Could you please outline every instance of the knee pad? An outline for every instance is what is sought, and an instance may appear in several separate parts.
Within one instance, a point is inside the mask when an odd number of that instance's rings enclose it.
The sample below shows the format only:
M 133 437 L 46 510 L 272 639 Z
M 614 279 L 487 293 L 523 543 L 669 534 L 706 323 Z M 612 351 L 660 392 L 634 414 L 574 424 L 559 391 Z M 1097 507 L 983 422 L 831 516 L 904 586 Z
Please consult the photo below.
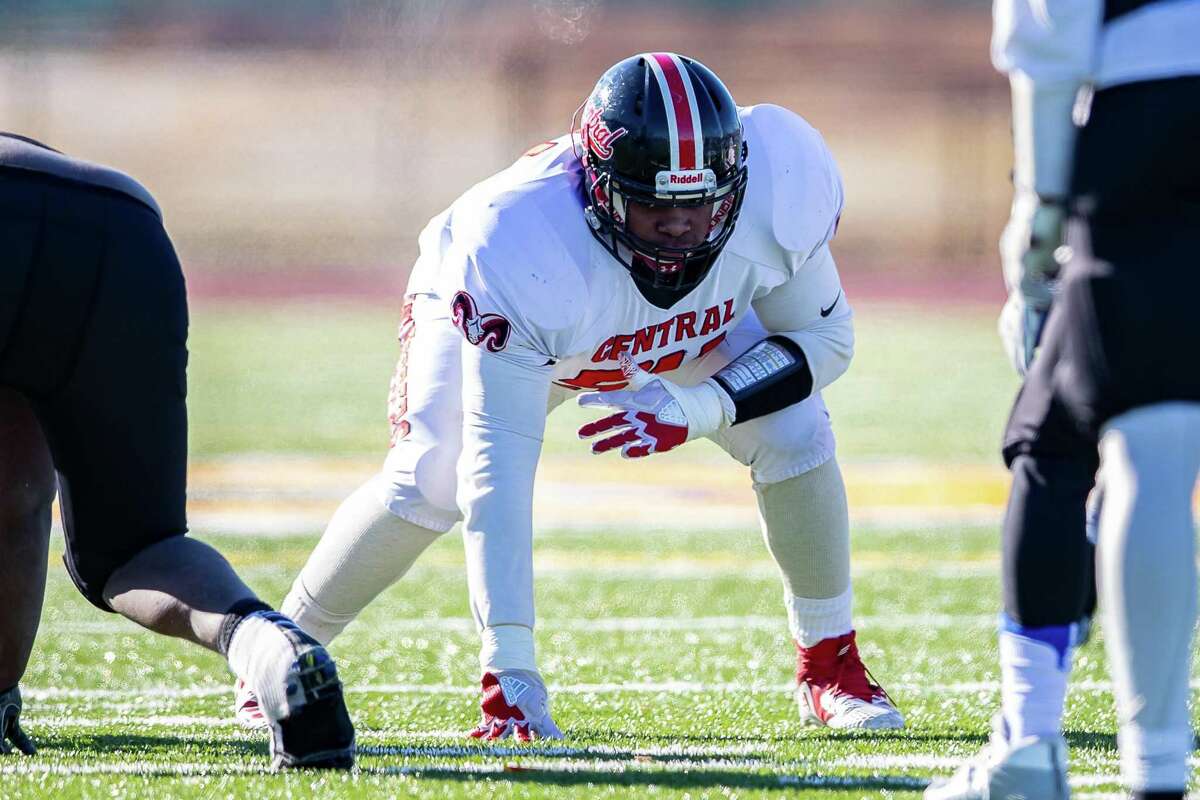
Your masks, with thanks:
M 713 439 L 735 459 L 751 468 L 753 480 L 758 484 L 774 484 L 813 470 L 830 460 L 835 453 L 835 443 L 828 413 L 819 393 L 782 410 L 731 427 L 715 435 Z
M 458 455 L 457 449 L 440 446 L 423 446 L 417 441 L 405 439 L 398 442 L 389 453 L 383 469 L 372 481 L 378 497 L 387 509 L 398 517 L 413 524 L 437 532 L 446 532 L 462 518 L 456 503 L 457 479 L 456 466 Z

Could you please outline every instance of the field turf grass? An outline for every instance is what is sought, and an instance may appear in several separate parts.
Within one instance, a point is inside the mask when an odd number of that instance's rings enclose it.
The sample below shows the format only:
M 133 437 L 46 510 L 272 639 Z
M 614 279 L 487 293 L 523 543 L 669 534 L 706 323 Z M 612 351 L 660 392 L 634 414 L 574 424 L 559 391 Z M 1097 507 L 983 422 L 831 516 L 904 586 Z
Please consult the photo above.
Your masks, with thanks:
M 998 591 L 996 526 L 930 523 L 856 526 L 854 532 L 856 612 L 864 658 L 909 718 L 904 732 L 851 735 L 801 729 L 789 692 L 794 663 L 777 576 L 755 530 L 691 531 L 667 524 L 652 529 L 538 529 L 536 547 L 539 661 L 551 688 L 556 720 L 569 736 L 564 742 L 485 745 L 464 738 L 475 719 L 476 639 L 468 614 L 461 543 L 454 533 L 440 540 L 404 580 L 383 595 L 334 645 L 360 739 L 359 769 L 351 774 L 268 774 L 265 735 L 241 730 L 231 722 L 232 681 L 219 657 L 91 609 L 74 591 L 55 554 L 40 638 L 26 677 L 26 727 L 42 750 L 36 758 L 0 758 L 0 797 L 7 798 L 579 797 L 731 798 L 735 797 L 914 798 L 926 782 L 981 746 L 998 701 L 994 628 Z M 374 453 L 391 351 L 388 314 L 326 315 L 323 336 L 312 332 L 306 310 L 261 314 L 229 311 L 197 313 L 192 373 L 193 440 L 199 458 L 232 457 L 245 452 Z M 885 309 L 860 321 L 860 358 L 830 400 L 846 462 L 902 458 L 922 463 L 976 463 L 988 459 L 1013 387 L 991 337 L 990 320 L 961 317 L 933 325 L 917 312 Z M 1119 797 L 1114 714 L 1099 634 L 1078 653 L 1067 719 L 1075 797 Z M 279 601 L 316 540 L 317 530 L 303 536 L 262 537 L 233 531 L 203 532 L 265 599 Z M 575 447 L 566 421 L 551 424 L 549 452 Z

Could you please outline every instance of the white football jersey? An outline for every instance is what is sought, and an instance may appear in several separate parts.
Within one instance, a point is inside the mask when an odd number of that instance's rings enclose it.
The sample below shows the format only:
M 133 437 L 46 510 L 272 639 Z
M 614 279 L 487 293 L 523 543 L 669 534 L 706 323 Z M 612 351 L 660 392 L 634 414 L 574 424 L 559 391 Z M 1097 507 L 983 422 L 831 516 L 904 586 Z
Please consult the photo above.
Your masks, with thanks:
M 801 346 L 813 375 L 813 396 L 778 413 L 804 417 L 788 427 L 804 434 L 791 464 L 820 464 L 831 455 L 832 436 L 818 391 L 846 370 L 853 351 L 852 315 L 827 244 L 836 231 L 843 198 L 838 172 L 819 134 L 794 113 L 767 104 L 740 111 L 748 147 L 748 186 L 735 230 L 703 282 L 666 310 L 644 299 L 627 270 L 593 236 L 585 223 L 581 168 L 568 136 L 537 147 L 508 169 L 472 188 L 424 229 L 408 292 L 436 323 L 458 327 L 437 334 L 466 337 L 457 358 L 445 352 L 420 387 L 422 414 L 438 417 L 438 426 L 419 424 L 391 450 L 389 483 L 397 493 L 419 492 L 421 465 L 450 464 L 457 480 L 453 503 L 461 514 L 472 611 L 481 629 L 502 625 L 533 626 L 532 493 L 547 408 L 558 395 L 576 389 L 616 389 L 625 385 L 616 359 L 626 348 L 644 368 L 684 382 L 704 379 L 708 365 L 737 355 L 728 351 L 750 331 L 786 335 Z M 729 432 L 731 452 L 764 450 L 751 441 L 756 431 L 769 435 L 768 416 Z M 447 448 L 462 435 L 460 451 L 430 456 Z M 455 429 L 440 437 L 426 434 L 444 424 Z M 717 348 L 728 337 L 731 348 Z
M 669 310 L 656 307 L 642 296 L 629 273 L 590 233 L 583 215 L 582 171 L 569 135 L 538 146 L 511 167 L 473 187 L 425 228 L 420 237 L 421 254 L 409 283 L 409 294 L 433 294 L 455 304 L 454 318 L 470 343 L 531 366 L 553 364 L 553 383 L 571 389 L 617 389 L 625 385 L 616 359 L 626 348 L 647 371 L 669 374 L 715 348 L 747 313 L 752 303 L 788 281 L 811 283 L 806 287 L 788 287 L 798 329 L 808 321 L 824 324 L 849 317 L 831 259 L 806 272 L 804 264 L 833 238 L 843 203 L 841 180 L 820 134 L 797 115 L 777 106 L 759 105 L 740 111 L 749 152 L 746 196 L 734 233 L 707 277 Z M 823 375 L 821 347 L 804 348 L 815 377 Z

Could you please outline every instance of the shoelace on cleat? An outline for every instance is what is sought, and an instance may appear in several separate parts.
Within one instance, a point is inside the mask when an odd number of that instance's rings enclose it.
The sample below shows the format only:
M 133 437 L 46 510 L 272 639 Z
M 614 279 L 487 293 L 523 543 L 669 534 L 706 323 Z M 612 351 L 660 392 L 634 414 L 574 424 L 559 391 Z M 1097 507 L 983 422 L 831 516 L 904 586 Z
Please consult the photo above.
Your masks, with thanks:
M 848 651 L 839 670 L 839 685 L 841 680 L 841 673 L 851 664 L 857 667 L 867 687 L 868 697 L 859 699 L 873 700 L 878 691 L 894 708 L 896 704 L 890 695 L 874 676 L 861 659 L 856 643 L 852 643 L 847 646 Z
M 878 691 L 891 703 L 895 704 L 884 688 L 878 683 L 862 661 L 855 641 L 851 639 L 848 643 L 841 645 L 832 658 L 814 659 L 810 650 L 797 648 L 798 658 L 797 673 L 808 675 L 807 680 L 824 688 L 834 687 L 841 692 L 868 703 L 872 702 Z

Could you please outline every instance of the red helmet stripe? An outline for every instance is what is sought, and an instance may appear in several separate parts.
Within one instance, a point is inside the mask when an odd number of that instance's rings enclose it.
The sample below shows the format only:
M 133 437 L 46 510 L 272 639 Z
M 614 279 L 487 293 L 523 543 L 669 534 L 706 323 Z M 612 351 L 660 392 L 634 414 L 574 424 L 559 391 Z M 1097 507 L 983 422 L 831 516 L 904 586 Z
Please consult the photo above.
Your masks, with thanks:
M 698 111 L 690 76 L 677 57 L 669 53 L 653 53 L 646 56 L 647 63 L 651 66 L 663 96 L 671 142 L 671 169 L 676 170 L 693 170 L 703 166 L 702 143 Z
M 695 83 L 678 55 L 669 54 L 680 76 L 686 95 L 687 114 L 690 118 L 691 145 L 684 144 L 681 125 L 681 162 L 683 158 L 684 147 L 690 147 L 694 152 L 692 169 L 704 169 L 703 137 L 698 103 L 695 94 Z M 681 168 L 687 169 L 681 163 Z

